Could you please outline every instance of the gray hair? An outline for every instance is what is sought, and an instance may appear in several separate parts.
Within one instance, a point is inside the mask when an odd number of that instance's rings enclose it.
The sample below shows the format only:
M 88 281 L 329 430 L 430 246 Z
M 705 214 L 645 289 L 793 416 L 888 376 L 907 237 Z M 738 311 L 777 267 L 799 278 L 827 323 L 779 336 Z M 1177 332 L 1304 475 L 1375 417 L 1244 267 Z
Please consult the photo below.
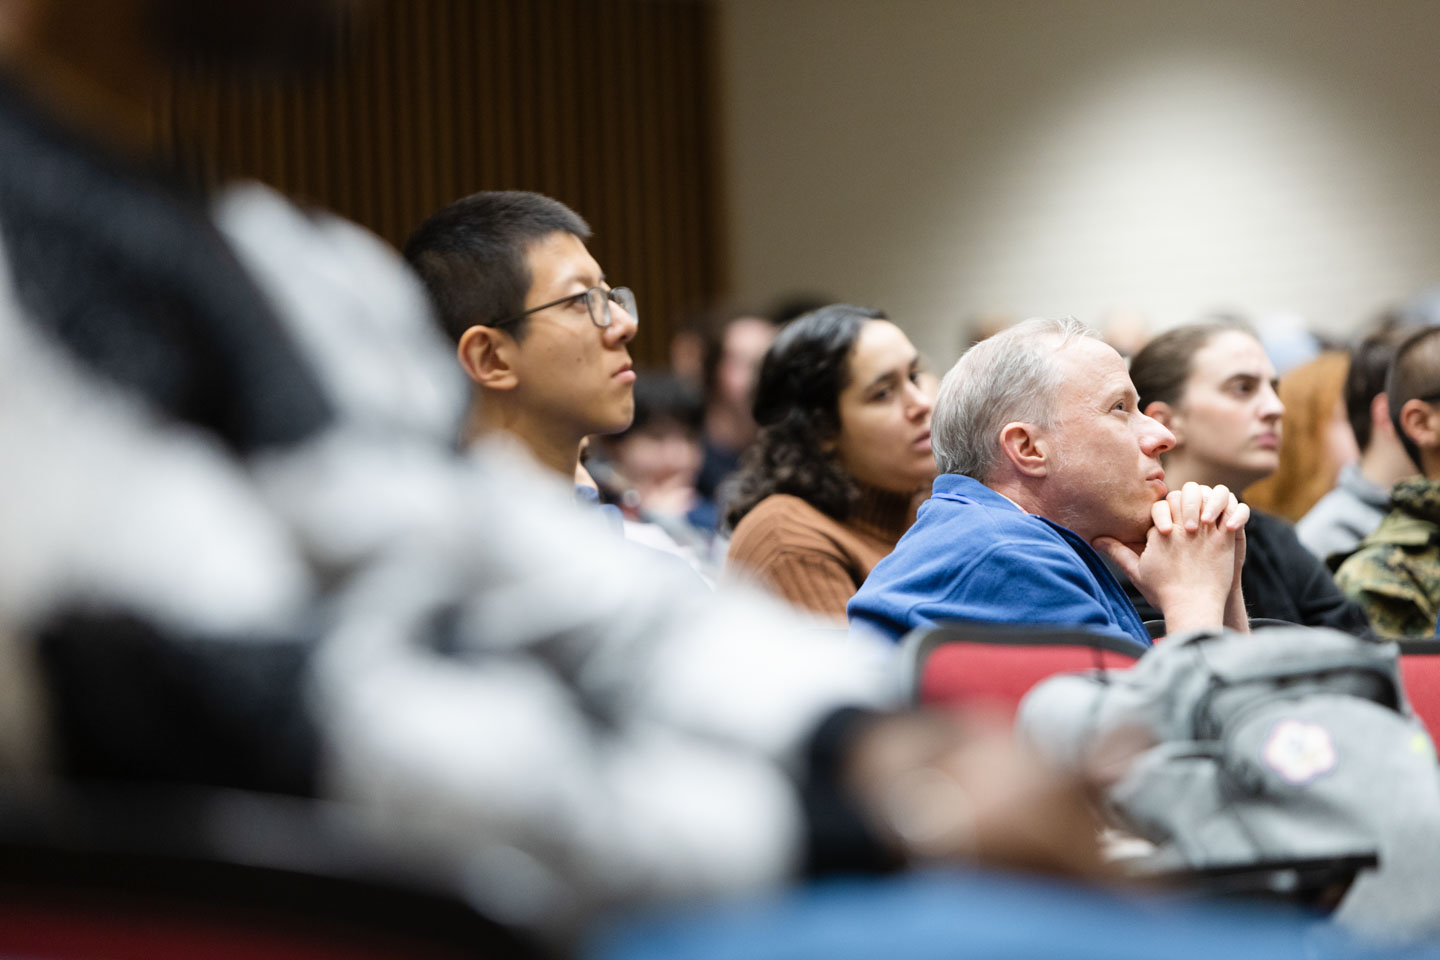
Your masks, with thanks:
M 1077 337 L 1099 338 L 1094 330 L 1072 317 L 1055 319 L 1041 318 L 1028 320 L 972 346 L 943 378 L 932 417 L 932 445 L 939 472 L 967 475 L 983 482 L 988 480 L 1000 461 L 999 431 L 1008 423 L 1022 420 L 1047 429 L 1052 425 L 1053 402 L 1062 378 L 1052 355 Z

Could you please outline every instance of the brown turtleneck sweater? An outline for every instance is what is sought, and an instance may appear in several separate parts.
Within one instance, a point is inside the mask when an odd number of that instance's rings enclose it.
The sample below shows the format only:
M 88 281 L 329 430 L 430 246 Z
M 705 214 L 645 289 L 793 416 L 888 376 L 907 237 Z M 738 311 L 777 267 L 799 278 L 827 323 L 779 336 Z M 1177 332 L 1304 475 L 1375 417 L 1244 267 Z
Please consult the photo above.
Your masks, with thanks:
M 730 542 L 726 562 L 727 573 L 758 581 L 794 604 L 826 616 L 845 619 L 846 605 L 873 568 L 891 550 L 913 520 L 912 496 L 867 489 L 844 524 L 831 518 L 796 496 L 776 493 L 761 501 L 739 521 Z

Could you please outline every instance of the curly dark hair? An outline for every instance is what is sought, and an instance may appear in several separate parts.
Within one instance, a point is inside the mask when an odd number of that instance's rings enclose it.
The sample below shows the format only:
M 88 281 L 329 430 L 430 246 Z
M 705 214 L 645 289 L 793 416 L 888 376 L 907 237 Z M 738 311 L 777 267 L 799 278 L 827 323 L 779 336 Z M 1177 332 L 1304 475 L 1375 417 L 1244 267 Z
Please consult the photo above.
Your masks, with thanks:
M 836 520 L 845 521 L 860 495 L 855 479 L 840 465 L 834 442 L 840 431 L 838 398 L 849 381 L 849 357 L 866 320 L 888 319 L 880 310 L 835 303 L 799 317 L 782 328 L 764 358 L 755 394 L 754 415 L 759 428 L 755 443 L 744 454 L 725 518 L 731 529 L 764 498 L 780 492 L 797 496 Z

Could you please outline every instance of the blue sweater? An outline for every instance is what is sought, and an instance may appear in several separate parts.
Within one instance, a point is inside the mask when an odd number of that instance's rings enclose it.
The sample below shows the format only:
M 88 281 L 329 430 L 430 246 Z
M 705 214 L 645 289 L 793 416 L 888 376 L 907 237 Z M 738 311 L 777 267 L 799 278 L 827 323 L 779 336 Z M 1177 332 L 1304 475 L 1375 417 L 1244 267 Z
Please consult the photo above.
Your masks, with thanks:
M 917 519 L 892 552 L 875 567 L 847 608 L 850 621 L 874 628 L 896 640 L 914 627 L 953 620 L 1019 624 L 1050 624 L 1128 638 L 1147 648 L 1152 644 L 1145 627 L 1125 593 L 1092 547 L 1071 531 L 1044 518 L 1025 513 L 1012 502 L 970 477 L 945 473 L 935 480 L 932 495 L 920 508 Z

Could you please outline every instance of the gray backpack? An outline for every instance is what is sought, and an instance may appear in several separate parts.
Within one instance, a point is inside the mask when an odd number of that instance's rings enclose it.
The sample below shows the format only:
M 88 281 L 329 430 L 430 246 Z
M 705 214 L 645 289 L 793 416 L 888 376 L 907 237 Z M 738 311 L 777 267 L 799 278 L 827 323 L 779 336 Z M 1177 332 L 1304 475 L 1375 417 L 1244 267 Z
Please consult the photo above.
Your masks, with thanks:
M 1039 749 L 1061 763 L 1082 767 L 1102 740 L 1124 728 L 1136 728 L 1155 744 L 1135 757 L 1104 797 L 1116 825 L 1156 845 L 1141 866 L 1151 871 L 1213 871 L 1291 861 L 1323 862 L 1375 855 L 1379 867 L 1362 872 L 1336 911 L 1337 920 L 1364 931 L 1404 936 L 1440 931 L 1440 774 L 1431 740 L 1410 709 L 1399 677 L 1395 645 L 1369 643 L 1329 629 L 1286 626 L 1263 629 L 1252 634 L 1204 633 L 1168 638 L 1127 670 L 1055 677 L 1037 686 L 1020 706 L 1019 727 Z

